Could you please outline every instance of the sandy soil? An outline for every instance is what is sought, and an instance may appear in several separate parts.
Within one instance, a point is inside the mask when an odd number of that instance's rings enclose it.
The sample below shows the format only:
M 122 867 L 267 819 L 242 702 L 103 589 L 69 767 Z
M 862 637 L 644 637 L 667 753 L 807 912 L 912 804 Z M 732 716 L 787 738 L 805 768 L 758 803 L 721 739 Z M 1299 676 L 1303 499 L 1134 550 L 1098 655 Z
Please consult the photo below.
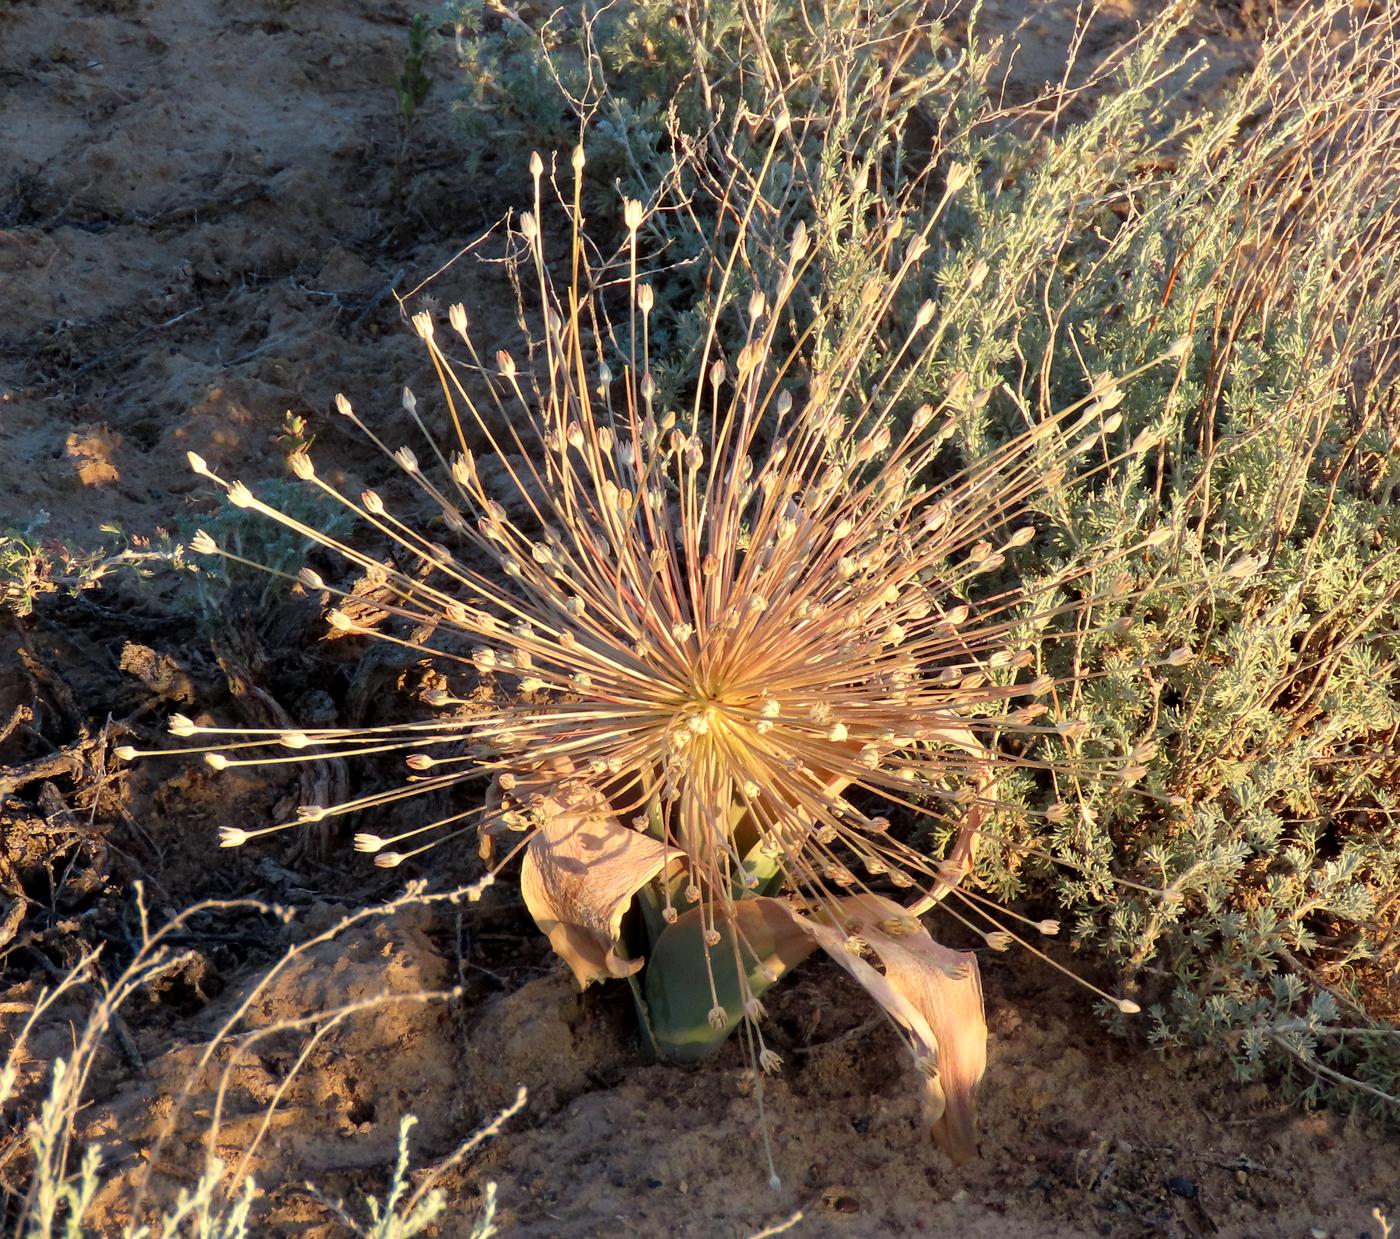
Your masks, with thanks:
M 343 1234 L 298 1186 L 307 1177 L 346 1197 L 381 1188 L 400 1115 L 416 1113 L 415 1164 L 438 1160 L 524 1082 L 531 1102 L 500 1138 L 446 1178 L 454 1202 L 441 1233 L 466 1235 L 485 1181 L 499 1182 L 505 1235 L 571 1239 L 611 1233 L 741 1237 L 803 1210 L 794 1234 L 814 1236 L 1369 1235 L 1372 1205 L 1400 1206 L 1400 1145 L 1372 1125 L 1281 1108 L 1262 1087 L 1235 1088 L 1217 1061 L 1156 1053 L 1137 1035 L 1110 1037 L 1082 997 L 1021 958 L 993 956 L 984 965 L 992 1035 L 980 1162 L 954 1172 L 920 1132 L 915 1083 L 893 1036 L 833 969 L 815 963 L 771 1001 L 774 1043 L 789 1065 L 764 1096 L 782 1189 L 767 1187 L 751 1081 L 736 1045 L 699 1070 L 647 1064 L 637 1044 L 625 989 L 577 995 L 510 891 L 499 887 L 480 903 L 360 925 L 300 958 L 255 998 L 244 1029 L 357 1000 L 392 997 L 318 1041 L 249 1162 L 264 1187 L 259 1234 Z M 401 327 L 397 300 L 496 219 L 512 199 L 493 179 L 462 173 L 441 87 L 402 148 L 393 92 L 414 0 L 54 0 L 0 9 L 0 524 L 25 525 L 47 512 L 43 535 L 78 548 L 96 545 L 106 523 L 146 536 L 206 519 L 216 506 L 183 466 L 187 448 L 251 482 L 279 474 L 286 411 L 305 417 L 321 463 L 357 476 L 364 454 L 328 412 L 338 390 L 367 407 L 392 407 L 399 381 L 420 375 L 417 345 Z M 159 917 L 199 898 L 263 897 L 298 912 L 290 929 L 249 913 L 210 914 L 187 935 L 195 960 L 133 1006 L 96 1079 L 83 1133 L 106 1144 L 115 1178 L 97 1204 L 104 1233 L 111 1233 L 185 1082 L 196 1119 L 210 1113 L 212 1078 L 190 1078 L 203 1047 L 284 947 L 402 884 L 342 849 L 289 839 L 229 856 L 214 846 L 218 824 L 268 820 L 317 792 L 298 781 L 149 763 L 119 768 L 112 745 L 152 737 L 170 709 L 209 710 L 246 719 L 354 719 L 421 673 L 379 651 L 317 642 L 314 607 L 237 595 L 215 624 L 180 605 L 175 585 L 116 584 L 77 600 L 47 599 L 31 619 L 0 629 L 0 902 L 28 901 L 14 936 L 0 941 L 1 1000 L 23 1002 L 89 945 L 105 941 L 113 968 L 133 949 L 132 881 L 142 879 Z M 229 1082 L 219 1151 L 241 1157 L 300 1044 L 280 1034 L 213 1056 Z M 1023 92 L 1061 71 L 1070 4 L 1034 5 L 1010 89 Z M 465 299 L 478 323 L 509 337 L 508 291 L 496 268 L 462 262 L 433 289 L 442 300 Z M 1207 91 L 1249 62 L 1251 13 L 1203 5 L 1193 30 L 1213 49 Z M 157 1191 L 187 1183 L 202 1154 L 185 1133 L 153 1158 Z M 30 1072 L 66 1049 L 80 1000 L 34 1042 Z M 1085 52 L 1097 56 L 1130 29 L 1131 13 L 1113 6 Z M 436 888 L 470 879 L 470 857 L 443 857 L 427 875 Z M 987 29 L 1010 34 L 1022 11 L 1012 3 L 988 6 Z M 460 999 L 426 1004 L 411 996 L 456 984 Z M 327 775 L 371 787 L 382 770 Z

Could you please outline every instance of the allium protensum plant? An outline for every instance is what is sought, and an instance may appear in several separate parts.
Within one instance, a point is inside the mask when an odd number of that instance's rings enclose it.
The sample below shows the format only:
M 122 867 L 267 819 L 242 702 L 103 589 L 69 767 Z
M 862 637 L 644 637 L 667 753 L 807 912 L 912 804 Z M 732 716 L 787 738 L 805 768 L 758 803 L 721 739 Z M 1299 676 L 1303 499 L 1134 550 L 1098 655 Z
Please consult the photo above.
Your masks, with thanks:
M 1007 559 L 1036 536 L 1023 518 L 1032 499 L 1073 472 L 1110 478 L 1152 445 L 1151 432 L 1119 445 L 1117 404 L 1140 370 L 1179 367 L 1184 343 L 1119 378 L 1086 377 L 1083 396 L 977 458 L 950 448 L 957 425 L 990 398 L 953 374 L 939 400 L 909 407 L 907 389 L 986 270 L 901 314 L 899 293 L 927 257 L 928 235 L 970 181 L 967 165 L 932 168 L 867 227 L 875 269 L 814 351 L 796 292 L 818 254 L 808 229 L 796 225 L 773 284 L 730 298 L 742 244 L 716 258 L 716 313 L 687 402 L 660 406 L 650 370 L 652 285 L 640 276 L 644 205 L 622 204 L 623 245 L 614 259 L 590 261 L 580 211 L 586 159 L 579 147 L 565 199 L 574 234 L 557 290 L 539 221 L 554 184 L 534 160 L 534 205 L 513 231 L 525 297 L 543 326 L 528 359 L 479 355 L 463 307 L 413 316 L 442 390 L 432 404 L 404 391 L 407 422 L 422 431 L 422 452 L 389 441 L 342 396 L 338 411 L 391 459 L 418 499 L 343 494 L 298 450 L 291 471 L 397 550 L 393 561 L 286 513 L 192 455 L 193 469 L 220 485 L 234 505 L 277 521 L 353 564 L 360 587 L 346 587 L 307 567 L 288 580 L 326 599 L 333 629 L 403 645 L 435 663 L 446 678 L 424 696 L 429 718 L 348 729 L 225 729 L 172 721 L 216 769 L 402 752 L 411 775 L 404 785 L 335 804 L 307 805 L 288 823 L 224 829 L 225 846 L 355 812 L 362 827 L 354 846 L 393 868 L 453 839 L 473 839 L 494 874 L 519 857 L 524 902 L 580 982 L 630 977 L 659 1047 L 674 1059 L 693 1058 L 741 1027 L 755 1061 L 771 1071 L 779 1059 L 763 1039 L 761 992 L 819 946 L 859 980 L 900 1026 L 926 1078 L 935 1136 L 956 1159 L 973 1154 L 972 1091 L 984 1067 L 985 1029 L 975 955 L 939 947 L 919 919 L 935 906 L 996 950 L 1057 931 L 1055 921 L 1025 921 L 962 885 L 982 831 L 997 832 L 1001 780 L 1035 768 L 1124 789 L 1144 755 L 1073 756 L 1084 725 L 1047 709 L 1067 683 L 1043 670 L 1044 651 L 1095 598 L 1078 568 L 1031 589 L 1004 583 Z M 475 777 L 492 780 L 486 799 L 391 835 L 372 829 L 376 811 L 406 798 L 451 790 Z M 783 113 L 748 121 L 775 159 L 791 129 Z M 740 239 L 763 200 L 729 187 Z M 950 852 L 931 851 L 917 824 L 934 821 L 956 832 Z M 1167 540 L 1159 529 L 1114 553 L 1150 555 Z M 1028 756 L 1034 741 L 1051 741 L 1064 758 Z M 197 552 L 233 555 L 203 532 Z M 1170 665 L 1178 656 L 1154 650 L 1141 665 Z M 640 924 L 625 942 L 624 914 L 635 906 Z M 908 205 L 915 191 L 935 205 L 917 215 Z M 1035 813 L 1061 821 L 1069 810 L 1054 804 Z M 1124 1013 L 1136 1004 L 1096 991 Z

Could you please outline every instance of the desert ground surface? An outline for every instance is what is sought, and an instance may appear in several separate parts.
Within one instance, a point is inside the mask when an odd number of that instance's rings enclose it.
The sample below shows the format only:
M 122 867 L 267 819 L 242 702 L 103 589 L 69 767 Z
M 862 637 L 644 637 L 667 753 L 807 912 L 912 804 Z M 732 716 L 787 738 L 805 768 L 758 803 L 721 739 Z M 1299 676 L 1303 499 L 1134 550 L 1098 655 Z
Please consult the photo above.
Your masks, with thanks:
M 231 1070 L 218 1149 L 228 1162 L 249 1148 L 274 1095 L 280 1106 L 248 1163 L 261 1187 L 256 1234 L 344 1234 L 302 1182 L 349 1200 L 383 1189 L 401 1115 L 414 1113 L 413 1164 L 429 1168 L 526 1084 L 527 1107 L 443 1180 L 452 1202 L 439 1233 L 467 1234 L 488 1180 L 499 1185 L 501 1234 L 539 1239 L 601 1235 L 748 1236 L 803 1212 L 789 1233 L 807 1236 L 1352 1236 L 1378 1234 L 1372 1208 L 1400 1209 L 1400 1141 L 1375 1123 L 1284 1107 L 1265 1086 L 1237 1087 L 1215 1057 L 1158 1053 L 1139 1036 L 1110 1036 L 1082 994 L 1027 958 L 994 955 L 984 962 L 991 1037 L 979 1162 L 954 1171 L 922 1133 L 915 1078 L 897 1039 L 832 967 L 815 964 L 771 995 L 772 1042 L 788 1063 L 763 1096 L 782 1188 L 768 1187 L 751 1077 L 738 1044 L 693 1070 L 647 1062 L 624 986 L 579 994 L 505 881 L 473 905 L 415 905 L 358 923 L 298 958 L 254 998 L 250 1027 L 364 999 L 379 1001 L 322 1036 L 282 1095 L 292 1050 L 277 1036 L 217 1059 Z M 331 410 L 338 391 L 366 410 L 394 407 L 401 383 L 427 381 L 398 299 L 463 300 L 487 338 L 516 331 L 507 282 L 486 248 L 439 270 L 514 204 L 513 189 L 484 168 L 468 176 L 451 118 L 450 64 L 405 138 L 394 92 L 415 5 L 404 0 L 11 0 L 0 18 L 0 523 L 77 553 L 118 537 L 179 540 L 220 508 L 184 464 L 187 449 L 250 483 L 282 477 L 288 435 L 315 436 L 318 465 L 349 487 L 373 484 L 377 467 Z M 293 910 L 290 924 L 242 906 L 203 913 L 180 939 L 189 961 L 131 1001 L 90 1085 L 79 1134 L 104 1146 L 111 1177 L 95 1205 L 102 1233 L 118 1233 L 138 1177 L 169 1190 L 192 1178 L 213 1096 L 196 1080 L 170 1140 L 157 1141 L 205 1044 L 284 948 L 402 890 L 405 875 L 446 891 L 477 875 L 470 848 L 408 875 L 372 869 L 337 835 L 220 851 L 219 825 L 275 819 L 309 793 L 297 774 L 212 772 L 191 761 L 118 762 L 114 746 L 159 747 L 169 712 L 248 720 L 362 720 L 421 673 L 379 649 L 328 641 L 307 601 L 243 583 L 213 615 L 195 605 L 189 578 L 115 573 L 99 590 L 43 596 L 27 618 L 0 615 L 0 995 L 0 1047 L 36 993 L 99 942 L 114 973 L 137 942 L 136 882 L 156 923 L 196 900 L 260 900 Z M 1012 91 L 1059 75 L 1074 5 L 1022 5 L 991 4 L 985 24 L 1013 40 Z M 1201 4 L 1192 28 L 1210 61 L 1194 92 L 1217 89 L 1249 62 L 1258 15 L 1235 6 Z M 30 1044 L 28 1072 L 66 1052 L 94 997 L 80 988 Z M 1134 13 L 1112 6 L 1093 29 L 1087 55 L 1132 31 Z M 388 767 L 326 775 L 369 788 Z M 10 1141 L 0 1175 L 13 1191 L 19 1164 Z M 451 1000 L 415 997 L 458 986 Z

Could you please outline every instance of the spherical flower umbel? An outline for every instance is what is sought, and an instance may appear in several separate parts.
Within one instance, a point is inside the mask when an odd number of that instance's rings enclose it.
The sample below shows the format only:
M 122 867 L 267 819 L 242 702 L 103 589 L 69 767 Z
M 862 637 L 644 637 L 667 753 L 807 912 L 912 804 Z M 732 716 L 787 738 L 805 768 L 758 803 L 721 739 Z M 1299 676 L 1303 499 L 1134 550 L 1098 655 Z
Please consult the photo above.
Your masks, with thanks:
M 972 1155 L 971 1095 L 985 1059 L 975 955 L 939 948 L 917 917 L 940 902 L 998 951 L 1021 940 L 983 897 L 961 889 L 1003 765 L 1030 762 L 1001 750 L 1007 733 L 1075 739 L 1075 727 L 1039 719 L 1052 681 L 1014 640 L 1037 605 L 1023 590 L 977 591 L 1035 531 L 1024 522 L 1028 501 L 1105 430 L 1101 391 L 971 464 L 949 463 L 956 420 L 983 399 L 953 379 L 943 405 L 906 408 L 908 378 L 937 352 L 946 321 L 937 303 L 919 305 L 872 375 L 868 352 L 888 331 L 927 234 L 885 230 L 883 279 L 871 280 L 822 360 L 786 344 L 813 242 L 800 224 L 771 287 L 734 297 L 735 259 L 720 266 L 718 305 L 692 391 L 679 403 L 661 405 L 649 358 L 656 289 L 638 279 L 637 240 L 646 210 L 628 201 L 620 270 L 631 298 L 623 331 L 607 328 L 605 285 L 576 249 L 568 289 L 556 296 L 543 252 L 537 171 L 535 210 L 519 237 L 544 310 L 545 330 L 532 362 L 479 356 L 460 306 L 439 323 L 424 311 L 413 319 L 442 389 L 440 410 L 405 393 L 404 409 L 428 433 L 429 455 L 385 443 L 342 396 L 335 405 L 403 474 L 422 504 L 340 492 L 297 451 L 291 471 L 399 549 L 394 568 L 379 561 L 371 537 L 339 540 L 262 502 L 250 488 L 191 458 L 235 502 L 339 554 L 375 585 L 376 624 L 362 623 L 355 591 L 307 568 L 302 583 L 331 596 L 331 627 L 407 646 L 435 662 L 447 684 L 428 697 L 434 716 L 413 723 L 253 732 L 180 725 L 217 768 L 400 752 L 414 776 L 404 786 L 335 805 L 307 806 L 288 824 L 223 831 L 223 846 L 312 822 L 491 777 L 487 800 L 395 834 L 361 831 L 354 846 L 391 868 L 453 838 L 472 836 L 494 873 L 523 852 L 521 883 L 528 907 L 582 984 L 639 971 L 622 946 L 623 915 L 640 906 L 652 947 L 647 989 L 663 1044 L 680 1057 L 742 1025 L 762 1068 L 781 1061 L 762 1041 L 760 992 L 812 949 L 823 948 L 865 985 L 898 1024 L 926 1075 L 939 1140 L 957 1157 Z M 947 818 L 960 832 L 950 856 L 927 855 L 885 816 L 895 810 Z M 1055 922 L 1027 922 L 1031 932 L 1055 933 Z M 204 535 L 194 549 L 226 554 Z M 430 537 L 424 509 L 443 523 Z

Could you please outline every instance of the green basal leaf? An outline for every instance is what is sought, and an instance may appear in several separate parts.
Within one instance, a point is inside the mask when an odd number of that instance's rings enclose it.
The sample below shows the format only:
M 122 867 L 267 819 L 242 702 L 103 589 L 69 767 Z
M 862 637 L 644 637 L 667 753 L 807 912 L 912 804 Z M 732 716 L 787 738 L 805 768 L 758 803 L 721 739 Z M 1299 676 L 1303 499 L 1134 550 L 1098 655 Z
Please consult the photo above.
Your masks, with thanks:
M 736 877 L 734 894 L 736 899 L 746 896 L 763 896 L 775 893 L 782 875 L 781 855 L 776 850 L 764 850 L 765 836 L 752 846 L 745 855 L 742 873 Z
M 743 991 L 740 983 L 739 960 L 747 977 L 749 995 L 757 997 L 815 950 L 815 941 L 794 920 L 780 900 L 754 896 L 737 902 L 734 910 L 741 938 L 736 947 L 734 929 L 721 921 L 715 926 L 721 936 L 717 945 L 706 947 L 700 908 L 686 913 L 659 935 L 646 968 L 645 993 L 653 1033 L 660 1052 L 674 1062 L 691 1064 L 717 1048 L 740 1023 L 743 1011 Z M 709 1019 L 716 1002 L 727 1018 L 718 1028 Z

